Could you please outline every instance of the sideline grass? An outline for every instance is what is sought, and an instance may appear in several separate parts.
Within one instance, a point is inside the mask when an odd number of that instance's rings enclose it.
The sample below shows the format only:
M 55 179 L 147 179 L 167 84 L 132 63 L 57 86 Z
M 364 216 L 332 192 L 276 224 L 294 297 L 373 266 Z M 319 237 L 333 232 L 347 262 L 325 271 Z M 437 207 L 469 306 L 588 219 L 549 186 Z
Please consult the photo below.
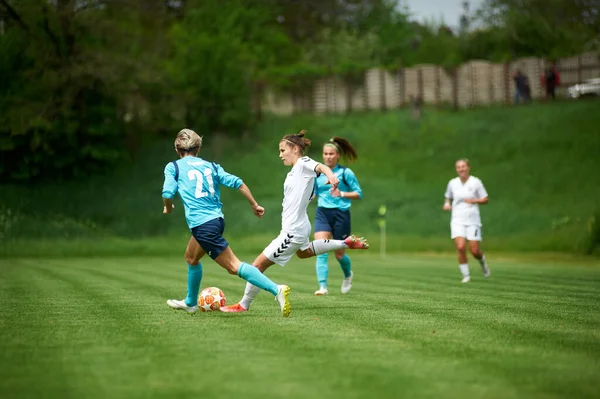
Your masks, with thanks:
M 352 167 L 360 180 L 365 197 L 352 205 L 353 233 L 370 236 L 378 231 L 378 208 L 384 203 L 387 207 L 387 232 L 412 242 L 401 250 L 415 251 L 447 248 L 450 215 L 441 209 L 446 185 L 455 175 L 453 164 L 457 158 L 468 157 L 473 165 L 472 174 L 482 179 L 490 196 L 490 204 L 482 208 L 483 228 L 487 248 L 497 250 L 591 252 L 595 243 L 600 252 L 600 238 L 592 234 L 599 221 L 600 171 L 599 101 L 578 101 L 527 105 L 522 107 L 493 107 L 460 112 L 426 110 L 420 123 L 412 120 L 407 110 L 358 113 L 347 115 L 302 115 L 286 118 L 266 117 L 249 138 L 221 139 L 205 131 L 205 146 L 200 155 L 221 164 L 226 170 L 243 178 L 266 211 L 262 219 L 257 219 L 237 191 L 222 189 L 227 235 L 232 237 L 265 234 L 269 241 L 279 233 L 281 221 L 282 184 L 289 169 L 282 165 L 277 155 L 277 143 L 284 133 L 307 129 L 313 144 L 307 155 L 321 159 L 321 143 L 336 135 L 348 138 L 357 148 L 360 157 Z M 174 214 L 166 217 L 162 213 L 161 191 L 164 166 L 175 157 L 171 135 L 165 139 L 153 139 L 142 148 L 135 159 L 102 176 L 94 176 L 78 181 L 31 182 L 19 185 L 0 185 L 0 248 L 16 241 L 98 239 L 114 237 L 142 239 L 187 233 L 182 207 L 177 199 Z M 315 211 L 313 203 L 308 211 L 312 220 Z
M 294 261 L 284 269 L 275 267 L 268 273 L 274 280 L 292 285 L 293 315 L 283 320 L 270 294 L 261 293 L 250 313 L 236 314 L 207 313 L 191 316 L 168 309 L 165 299 L 183 296 L 187 270 L 180 257 L 0 259 L 0 381 L 1 398 L 38 397 L 184 398 L 206 396 L 257 398 L 362 398 L 366 397 L 389 398 L 593 398 L 600 390 L 600 264 L 597 260 L 511 258 L 489 255 L 494 276 L 486 281 L 472 263 L 473 282 L 462 286 L 453 256 L 390 256 L 382 260 L 372 254 L 354 255 L 355 285 L 349 296 L 339 295 L 340 269 L 330 260 L 330 297 L 315 297 L 314 261 Z M 231 304 L 241 297 L 244 281 L 230 276 L 209 260 L 205 261 L 203 285 L 222 287 Z

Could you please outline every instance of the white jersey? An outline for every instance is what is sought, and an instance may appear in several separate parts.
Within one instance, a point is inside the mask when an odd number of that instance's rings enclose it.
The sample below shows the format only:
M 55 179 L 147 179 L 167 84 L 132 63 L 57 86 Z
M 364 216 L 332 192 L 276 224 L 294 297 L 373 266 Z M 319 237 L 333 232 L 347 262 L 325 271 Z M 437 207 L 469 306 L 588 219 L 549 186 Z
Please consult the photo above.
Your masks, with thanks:
M 288 174 L 284 183 L 284 193 L 282 217 L 282 231 L 309 236 L 311 230 L 311 226 L 307 211 L 310 201 L 314 195 L 315 179 L 317 176 L 315 169 L 319 163 L 306 156 L 299 159 Z
M 466 199 L 479 199 L 489 197 L 481 180 L 471 175 L 463 185 L 459 177 L 457 177 L 449 181 L 445 195 L 446 198 L 452 200 L 452 212 L 451 223 L 456 223 L 466 225 L 474 225 L 481 226 L 481 221 L 479 208 L 479 204 L 469 204 L 464 201 Z

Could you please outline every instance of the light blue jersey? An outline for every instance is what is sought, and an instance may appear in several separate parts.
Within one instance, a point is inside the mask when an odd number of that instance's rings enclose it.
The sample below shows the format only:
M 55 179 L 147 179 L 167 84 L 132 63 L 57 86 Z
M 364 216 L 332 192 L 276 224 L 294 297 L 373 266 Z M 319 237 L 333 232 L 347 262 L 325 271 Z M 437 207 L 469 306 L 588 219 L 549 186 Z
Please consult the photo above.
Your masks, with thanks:
M 192 156 L 187 156 L 176 161 L 177 169 L 172 162 L 167 164 L 164 170 L 165 178 L 162 193 L 163 198 L 172 199 L 178 193 L 184 205 L 186 220 L 190 229 L 220 217 L 224 217 L 220 200 L 220 185 L 237 189 L 244 183 L 241 179 L 224 171 L 220 165 Z
M 331 185 L 324 183 L 327 181 L 327 177 L 323 173 L 315 179 L 316 192 L 318 199 L 318 206 L 324 208 L 346 210 L 350 209 L 352 201 L 348 198 L 334 197 L 330 195 Z M 340 191 L 347 192 L 357 192 L 362 200 L 362 190 L 354 173 L 351 169 L 338 165 L 331 169 L 333 172 L 340 181 L 338 187 Z

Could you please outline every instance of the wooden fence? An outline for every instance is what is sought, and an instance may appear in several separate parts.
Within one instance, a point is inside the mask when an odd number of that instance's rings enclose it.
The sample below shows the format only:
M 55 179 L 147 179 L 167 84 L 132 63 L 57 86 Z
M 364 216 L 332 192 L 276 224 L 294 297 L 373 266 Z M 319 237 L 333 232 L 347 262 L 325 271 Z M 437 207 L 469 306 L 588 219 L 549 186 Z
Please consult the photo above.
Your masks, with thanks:
M 323 78 L 315 82 L 314 86 L 302 93 L 278 92 L 267 87 L 263 92 L 263 98 L 259 105 L 260 111 L 284 115 L 299 113 L 341 113 L 356 110 L 381 110 L 398 108 L 410 104 L 412 98 L 421 97 L 426 105 L 456 104 L 463 108 L 496 103 L 511 103 L 515 91 L 512 76 L 516 69 L 520 69 L 529 79 L 532 98 L 544 97 L 544 91 L 540 78 L 546 66 L 546 60 L 530 57 L 503 64 L 496 64 L 486 61 L 471 61 L 460 66 L 456 71 L 455 82 L 444 68 L 434 65 L 422 65 L 390 71 L 381 69 L 371 69 L 365 72 L 364 80 L 361 85 L 351 85 L 336 77 Z M 600 60 L 597 53 L 588 52 L 577 56 L 557 60 L 556 65 L 561 75 L 561 84 L 558 90 L 559 95 L 569 86 L 591 78 L 600 78 Z

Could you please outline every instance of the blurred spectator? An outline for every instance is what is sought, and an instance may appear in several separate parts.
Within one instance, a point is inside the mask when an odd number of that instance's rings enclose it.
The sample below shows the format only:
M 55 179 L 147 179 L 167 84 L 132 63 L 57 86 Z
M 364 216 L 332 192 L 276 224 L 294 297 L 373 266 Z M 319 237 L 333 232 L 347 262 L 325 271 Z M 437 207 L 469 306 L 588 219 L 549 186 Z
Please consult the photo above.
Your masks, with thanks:
M 556 86 L 560 85 L 560 74 L 557 69 L 553 61 L 544 71 L 544 73 L 541 78 L 541 82 L 543 87 L 545 87 L 546 91 L 546 99 L 550 98 L 555 99 L 555 90 Z
M 515 88 L 514 103 L 518 105 L 521 98 L 525 104 L 530 101 L 530 88 L 529 81 L 526 75 L 522 73 L 521 69 L 517 69 L 513 75 L 513 79 L 515 84 Z

